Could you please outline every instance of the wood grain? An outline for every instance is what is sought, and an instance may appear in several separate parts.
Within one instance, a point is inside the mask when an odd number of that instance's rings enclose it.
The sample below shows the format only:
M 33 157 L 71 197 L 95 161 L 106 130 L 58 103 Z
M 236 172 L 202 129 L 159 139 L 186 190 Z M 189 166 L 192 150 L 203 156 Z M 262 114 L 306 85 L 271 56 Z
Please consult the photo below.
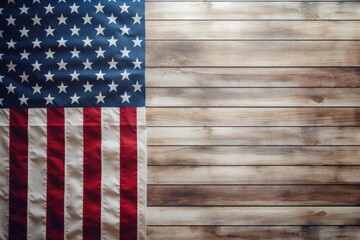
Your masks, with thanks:
M 148 205 L 153 206 L 241 206 L 245 205 L 250 206 L 262 205 L 273 206 L 310 205 L 355 206 L 360 204 L 360 186 L 325 186 L 321 185 L 307 186 L 193 186 L 189 185 L 183 186 L 164 186 L 150 185 L 148 188 Z
M 306 239 L 311 240 L 319 239 L 324 240 L 345 239 L 349 240 L 354 239 L 360 239 L 360 227 L 356 226 L 148 226 L 148 235 L 153 239 L 160 240 L 166 240 L 170 239 L 175 240 L 186 240 L 190 239 L 203 240 L 216 240 L 220 239 L 222 240 L 241 239 L 256 240 L 260 239 L 275 240 L 302 240 Z
M 360 165 L 360 147 L 356 146 L 269 146 L 148 146 L 148 164 L 151 165 L 237 165 Z
M 146 68 L 147 83 L 147 87 L 236 87 L 360 87 L 360 68 Z
M 148 21 L 146 29 L 147 41 L 156 40 L 244 40 L 342 40 L 351 39 L 356 40 L 360 39 L 360 31 L 354 31 L 354 29 L 360 29 L 360 22 L 352 21 Z M 220 31 L 226 34 L 219 34 Z
M 354 127 L 265 127 L 190 127 L 148 127 L 148 145 L 360 145 L 360 128 Z
M 211 184 L 215 185 L 230 184 L 261 184 L 265 185 L 272 184 L 360 184 L 360 166 L 148 166 L 148 184 L 178 184 L 182 185 L 187 184 Z
M 255 20 L 259 19 L 266 20 L 339 20 L 360 20 L 360 5 L 354 2 L 343 2 L 345 3 L 329 2 L 320 3 L 312 2 L 146 2 L 146 18 L 148 21 L 155 20 L 193 20 L 198 19 L 203 20 L 207 19 L 212 20 L 224 19 L 229 20 Z
M 148 126 L 360 126 L 360 108 L 147 108 L 147 120 Z
M 360 54 L 354 54 L 360 51 L 360 41 L 257 41 L 255 45 L 253 41 L 156 41 L 152 41 L 147 44 L 146 66 L 151 67 L 210 67 L 259 67 L 263 66 L 274 67 L 291 67 L 334 66 L 360 66 Z
M 267 225 L 270 223 L 273 225 L 337 225 L 341 224 L 348 225 L 355 225 L 359 224 L 360 216 L 360 207 L 148 207 L 148 224 L 151 225 Z

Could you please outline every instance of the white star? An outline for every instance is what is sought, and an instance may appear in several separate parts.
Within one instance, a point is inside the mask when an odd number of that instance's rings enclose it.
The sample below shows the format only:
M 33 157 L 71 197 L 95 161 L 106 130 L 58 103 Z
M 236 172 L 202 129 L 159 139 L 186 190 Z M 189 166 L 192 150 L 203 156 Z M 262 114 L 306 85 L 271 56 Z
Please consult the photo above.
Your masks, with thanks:
M 100 92 L 98 96 L 94 96 L 97 98 L 97 103 L 101 102 L 104 103 L 104 98 L 106 97 L 101 95 L 103 94 Z
M 111 84 L 108 84 L 109 88 L 110 88 L 110 92 L 114 91 L 117 92 L 117 88 L 118 84 L 115 84 L 113 80 Z
M 117 69 L 117 66 L 116 66 L 118 62 L 114 61 L 114 58 L 111 58 L 113 59 L 109 62 L 107 63 L 110 65 L 109 69 L 113 69 L 111 68 Z
M 142 2 L 139 0 L 133 0 L 133 2 Z
M 126 34 L 129 35 L 129 32 L 130 28 L 127 28 L 126 25 L 126 23 L 123 28 L 120 28 L 120 29 L 122 32 L 121 36 L 122 35 Z
M 16 19 L 12 17 L 12 16 L 11 14 L 9 18 L 6 18 L 7 22 L 8 22 L 7 26 L 12 25 L 16 26 L 15 25 L 15 21 Z
M 55 8 L 50 5 L 50 4 L 50 2 L 46 8 L 45 6 L 46 12 L 45 14 L 49 13 L 53 13 L 53 10 L 51 9 Z
M 37 37 L 35 40 L 36 41 L 32 41 L 33 45 L 33 48 L 37 48 L 35 47 L 41 48 L 40 43 L 43 41 L 39 41 Z
M 131 40 L 134 42 L 134 47 L 138 46 L 141 47 L 141 42 L 144 40 L 140 40 L 138 36 L 137 36 L 135 40 Z
M 80 28 L 77 28 L 75 24 L 74 27 L 70 29 L 72 33 L 71 36 L 76 35 L 80 36 L 79 35 L 79 32 Z
M 19 13 L 22 14 L 23 13 L 28 14 L 28 12 L 27 12 L 29 8 L 25 6 L 25 4 L 23 4 L 23 6 L 20 8 L 19 8 L 21 12 Z
M 76 72 L 76 70 L 74 70 L 74 72 L 71 74 L 69 75 L 72 77 L 71 81 L 78 80 L 79 82 L 79 78 L 77 78 L 81 75 L 80 74 Z
M 76 92 L 71 98 L 70 96 L 71 100 L 71 104 L 78 103 L 79 105 L 79 101 L 78 101 L 80 97 L 76 95 Z
M 57 63 L 59 67 L 58 71 L 59 70 L 64 69 L 64 70 L 68 70 L 66 68 L 67 63 L 63 61 L 63 59 L 61 59 L 61 61 L 58 63 Z
M 25 48 L 21 54 L 20 52 L 21 58 L 20 60 L 25 59 L 29 60 L 28 56 L 29 56 L 30 53 L 27 53 L 25 50 Z
M 5 54 L 1 53 L 0 54 L 0 60 L 2 60 L 2 56 Z
M 128 50 L 127 51 L 126 45 L 123 50 L 120 50 L 120 51 L 122 54 L 122 58 L 125 57 L 129 57 L 129 53 L 132 51 Z
M 104 80 L 104 77 L 105 73 L 102 73 L 101 69 L 98 73 L 95 73 L 97 77 L 97 80 L 101 79 Z
M 15 44 L 18 42 L 14 42 L 12 38 L 10 41 L 11 42 L 7 42 L 8 48 L 8 49 L 12 48 L 16 49 L 15 46 Z
M 36 60 L 34 64 L 30 64 L 33 66 L 33 71 L 37 70 L 41 71 L 40 68 L 40 66 L 43 64 L 39 64 L 37 60 Z
M 22 75 L 19 75 L 21 79 L 21 83 L 26 82 L 28 82 L 28 77 L 30 76 L 26 74 L 24 70 Z
M 106 17 L 109 19 L 109 25 L 111 23 L 115 23 L 116 25 L 116 21 L 117 17 L 115 17 L 112 13 L 110 17 Z
M 130 103 L 129 99 L 131 96 L 132 95 L 127 95 L 127 92 L 125 91 L 124 95 L 120 95 L 120 96 L 122 99 L 122 103 L 126 102 Z
M 28 37 L 28 32 L 30 31 L 26 29 L 25 26 L 24 26 L 22 30 L 19 30 L 21 34 L 20 38 L 21 37 L 24 37 L 22 36 Z
M 66 93 L 67 93 L 66 88 L 69 87 L 63 84 L 65 83 L 61 82 L 61 85 L 57 86 L 59 89 L 59 93 L 63 92 Z
M 6 87 L 8 91 L 7 94 L 14 93 L 15 93 L 14 89 L 17 88 L 13 86 L 11 82 L 8 87 Z
M 124 3 L 121 7 L 120 5 L 121 11 L 121 13 L 126 12 L 128 13 L 128 10 L 129 6 L 128 6 Z
M 41 90 L 42 86 L 39 86 L 37 82 L 36 85 L 32 87 L 34 91 L 33 90 L 33 94 L 37 93 L 41 94 Z
M 1 30 L 0 31 L 0 37 L 3 38 L 3 32 L 5 31 Z
M 36 13 L 34 18 L 31 18 L 33 22 L 33 25 L 37 25 L 35 24 L 41 25 L 40 20 L 41 22 L 41 18 L 38 17 Z
M 74 46 L 74 50 L 72 51 L 70 51 L 72 55 L 71 59 L 72 58 L 76 57 L 79 58 L 79 55 L 80 51 L 78 51 Z
M 134 24 L 138 23 L 141 24 L 141 21 L 139 21 L 143 18 L 139 16 L 137 12 L 136 15 L 133 17 L 132 17 L 134 21 L 133 25 Z
M 55 29 L 52 29 L 50 25 L 49 26 L 46 30 L 45 28 L 46 34 L 46 36 L 50 36 L 48 35 L 54 36 L 53 32 L 54 32 Z
M 137 59 L 139 58 L 136 58 L 136 61 L 132 62 L 134 65 L 134 69 L 138 68 L 141 69 L 141 66 L 142 62 Z
M 99 27 L 94 29 L 98 32 L 97 33 L 96 35 L 100 35 L 98 34 L 104 35 L 104 32 L 105 28 L 103 28 L 99 23 Z
M 59 45 L 58 47 L 59 47 L 63 46 L 66 47 L 66 42 L 68 41 L 63 39 L 65 38 L 61 37 L 61 39 L 56 41 L 60 44 Z
M 47 54 L 46 59 L 49 58 L 53 58 L 51 59 L 55 58 L 53 56 L 55 52 L 51 51 L 50 47 L 46 53 L 45 51 L 46 56 Z
M 4 82 L 3 81 L 2 78 L 3 80 L 4 76 L 0 75 L 0 83 Z
M 71 6 L 69 6 L 71 10 L 70 14 L 71 13 L 75 12 L 78 13 L 78 10 L 79 6 L 76 6 L 75 3 Z
M 87 59 L 86 58 L 86 62 L 83 62 L 84 66 L 84 70 L 89 69 L 93 70 L 92 69 L 92 66 L 91 68 L 92 63 L 93 62 L 91 62 Z
M 9 64 L 7 64 L 8 70 L 8 72 L 12 71 L 16 72 L 15 68 L 17 64 L 14 64 L 11 60 Z
M 104 5 L 101 5 L 99 1 L 98 5 L 95 6 L 96 10 L 96 13 L 100 12 L 105 13 L 103 11 Z
M 10 3 L 14 3 L 15 5 L 15 0 L 8 0 L 8 5 Z
M 139 84 L 137 80 L 135 85 L 131 85 L 134 87 L 134 92 L 138 91 L 141 92 L 141 87 L 143 86 Z
M 36 2 L 41 3 L 40 0 L 33 0 L 33 4 L 34 3 Z
M 109 42 L 109 47 L 112 45 L 116 46 L 117 39 L 114 38 L 114 36 L 112 36 L 111 39 L 106 40 Z
M 122 80 L 126 80 L 124 79 L 130 80 L 129 77 L 131 73 L 128 73 L 126 70 L 126 68 L 123 73 L 120 73 L 121 77 L 122 75 Z
M 49 70 L 48 73 L 44 75 L 46 78 L 46 82 L 49 81 L 54 81 L 53 78 L 54 74 L 51 74 L 51 72 Z
M 67 17 L 64 17 L 62 13 L 61 16 L 57 18 L 59 21 L 59 25 L 62 24 L 66 25 L 66 23 Z
M 91 47 L 92 46 L 91 43 L 93 40 L 91 39 L 89 39 L 88 35 L 85 40 L 81 40 L 84 42 L 84 48 L 86 46 L 90 46 Z
M 95 51 L 97 54 L 97 58 L 101 57 L 105 58 L 104 57 L 105 50 L 102 50 L 101 46 L 100 48 L 99 46 L 99 50 Z
M 0 105 L 3 106 L 3 102 L 4 98 L 0 98 Z
M 93 85 L 89 84 L 88 80 L 85 86 L 84 84 L 83 87 L 85 88 L 84 92 L 88 91 L 91 92 L 92 92 L 91 87 L 92 89 Z
M 27 105 L 29 104 L 27 102 L 29 98 L 26 98 L 24 95 L 24 93 L 21 98 L 17 98 L 20 100 L 20 105 L 24 104 Z
M 89 23 L 91 26 L 91 21 L 92 17 L 89 16 L 87 12 L 85 17 L 82 17 L 84 21 L 84 24 Z
M 47 97 L 44 97 L 44 98 L 46 101 L 46 105 L 51 104 L 53 105 L 53 100 L 56 98 L 52 97 L 51 96 L 49 93 Z

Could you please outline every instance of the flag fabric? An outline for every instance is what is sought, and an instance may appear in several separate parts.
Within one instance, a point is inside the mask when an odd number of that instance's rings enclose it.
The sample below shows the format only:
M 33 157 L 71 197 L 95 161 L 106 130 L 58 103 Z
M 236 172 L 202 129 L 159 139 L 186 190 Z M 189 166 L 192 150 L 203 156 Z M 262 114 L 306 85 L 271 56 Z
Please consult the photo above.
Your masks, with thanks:
M 7 0 L 0 3 L 0 239 L 120 239 L 127 240 L 146 239 L 146 142 L 144 62 L 145 56 L 144 0 L 119 1 L 115 0 L 55 0 L 43 1 Z

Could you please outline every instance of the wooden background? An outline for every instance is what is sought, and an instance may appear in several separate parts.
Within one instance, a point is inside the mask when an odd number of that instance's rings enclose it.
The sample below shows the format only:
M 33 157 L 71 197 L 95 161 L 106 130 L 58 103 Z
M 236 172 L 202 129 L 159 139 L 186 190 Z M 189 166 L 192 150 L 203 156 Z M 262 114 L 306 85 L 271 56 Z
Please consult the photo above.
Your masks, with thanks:
M 360 239 L 360 40 L 360 2 L 340 1 L 210 1 L 168 1 L 148 0 L 146 4 L 147 68 L 148 176 L 148 235 L 155 240 L 190 239 Z

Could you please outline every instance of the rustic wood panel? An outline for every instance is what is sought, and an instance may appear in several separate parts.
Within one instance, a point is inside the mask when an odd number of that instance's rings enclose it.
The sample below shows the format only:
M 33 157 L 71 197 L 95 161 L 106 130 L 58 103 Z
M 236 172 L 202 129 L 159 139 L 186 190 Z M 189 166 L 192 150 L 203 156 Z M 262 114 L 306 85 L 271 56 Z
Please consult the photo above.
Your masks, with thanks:
M 148 183 L 151 184 L 211 184 L 215 185 L 230 184 L 261 184 L 265 185 L 270 184 L 360 184 L 360 166 L 148 166 Z
M 255 45 L 253 41 L 156 41 L 152 41 L 147 44 L 146 66 L 151 67 L 202 67 L 206 66 L 219 67 L 229 67 L 272 66 L 283 66 L 294 67 L 301 66 L 305 67 L 318 66 L 360 66 L 360 59 L 359 54 L 353 54 L 360 51 L 360 43 L 357 41 L 257 41 Z M 151 61 L 151 59 L 156 59 L 156 61 Z
M 250 206 L 263 205 L 275 206 L 280 205 L 284 206 L 287 205 L 344 205 L 353 206 L 360 205 L 360 186 L 325 186 L 321 185 L 307 186 L 190 186 L 154 186 L 152 185 L 148 187 L 148 204 L 152 206 L 237 206 L 246 205 Z M 337 196 L 335 199 L 333 196 Z
M 147 83 L 147 87 L 360 87 L 360 68 L 146 68 Z
M 156 20 L 181 20 L 179 19 L 190 20 L 196 19 L 203 20 L 216 20 L 220 19 L 233 20 L 253 20 L 257 19 L 268 20 L 320 20 L 360 20 L 360 5 L 355 2 L 346 2 L 342 3 L 332 2 L 325 2 L 321 3 L 311 2 L 146 2 L 146 17 L 147 21 Z
M 236 165 L 360 165 L 360 147 L 356 146 L 346 147 L 348 146 L 148 146 L 148 164 L 151 165 Z
M 360 31 L 354 31 L 354 29 L 360 29 L 360 22 L 352 21 L 148 21 L 146 30 L 147 40 L 196 40 L 201 40 L 205 39 L 210 40 L 265 40 L 333 40 L 360 39 Z M 226 34 L 219 34 L 220 31 Z
M 148 126 L 360 126 L 360 108 L 147 108 L 147 120 Z
M 148 207 L 148 224 L 151 225 L 266 225 L 270 224 L 275 225 L 355 225 L 359 224 L 360 218 L 360 207 Z
M 148 140 L 148 145 L 360 145 L 360 128 L 354 127 L 265 127 L 179 127 L 149 127 L 148 130 L 149 135 Z
M 183 226 L 148 226 L 148 235 L 153 239 L 160 240 L 166 240 L 170 239 L 175 240 L 186 240 L 190 239 L 203 240 L 215 240 L 219 239 L 223 240 L 238 239 L 248 239 L 255 240 L 259 239 L 276 240 L 305 240 L 303 239 L 313 240 L 318 239 L 325 240 L 344 239 L 342 240 L 360 239 L 360 227 L 356 226 L 259 226 Z

